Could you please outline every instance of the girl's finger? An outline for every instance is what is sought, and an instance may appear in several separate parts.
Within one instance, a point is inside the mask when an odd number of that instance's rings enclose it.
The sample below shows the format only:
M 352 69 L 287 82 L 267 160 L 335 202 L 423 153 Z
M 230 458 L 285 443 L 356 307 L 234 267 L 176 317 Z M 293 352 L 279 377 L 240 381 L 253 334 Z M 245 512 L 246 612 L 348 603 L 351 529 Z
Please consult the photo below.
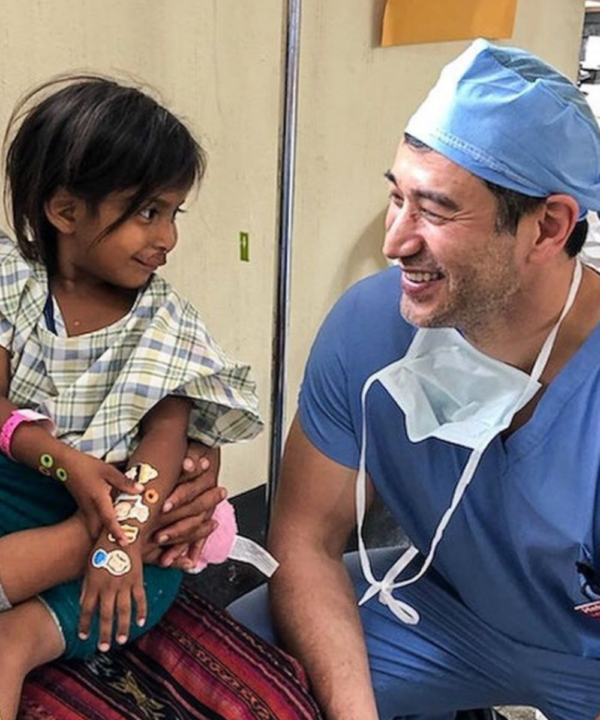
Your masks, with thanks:
M 119 523 L 116 518 L 114 508 L 109 498 L 103 498 L 97 505 L 98 516 L 101 518 L 102 524 L 115 538 L 116 542 L 122 547 L 126 547 L 129 543 L 121 525 Z
M 115 593 L 112 589 L 104 588 L 100 598 L 99 619 L 99 625 L 98 648 L 101 652 L 106 652 L 110 649 L 111 643 L 115 609 Z
M 135 613 L 136 623 L 138 627 L 142 627 L 145 625 L 147 618 L 147 600 L 143 585 L 143 582 L 140 578 L 140 581 L 135 583 L 132 590 L 133 599 L 135 604 Z
M 131 594 L 129 588 L 125 588 L 119 592 L 116 601 L 117 619 L 116 640 L 119 645 L 123 645 L 128 641 L 131 622 Z
M 115 468 L 108 466 L 108 469 L 104 476 L 104 478 L 108 484 L 123 492 L 130 494 L 138 494 L 144 491 L 144 485 L 137 482 L 133 482 L 122 473 Z
M 98 598 L 96 592 L 88 592 L 84 586 L 80 602 L 81 609 L 78 630 L 78 635 L 81 640 L 87 640 L 89 636 L 91 626 L 94 613 L 96 609 Z

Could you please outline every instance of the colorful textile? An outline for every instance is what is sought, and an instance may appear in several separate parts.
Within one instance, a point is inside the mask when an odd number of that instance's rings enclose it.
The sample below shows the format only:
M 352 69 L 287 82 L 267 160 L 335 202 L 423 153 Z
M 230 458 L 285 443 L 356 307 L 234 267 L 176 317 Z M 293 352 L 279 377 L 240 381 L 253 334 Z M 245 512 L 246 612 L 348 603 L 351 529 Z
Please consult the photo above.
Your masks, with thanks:
M 166 395 L 186 396 L 195 401 L 190 420 L 189 438 L 211 445 L 253 438 L 261 429 L 254 383 L 249 376 L 249 367 L 230 359 L 208 333 L 197 311 L 161 278 L 154 275 L 139 296 L 129 314 L 109 327 L 77 337 L 61 337 L 46 329 L 43 313 L 48 294 L 48 276 L 41 265 L 30 265 L 21 257 L 15 244 L 7 237 L 0 235 L 0 345 L 11 351 L 11 378 L 9 399 L 19 407 L 35 409 L 50 416 L 57 426 L 57 436 L 77 449 L 113 463 L 125 461 L 135 448 L 139 421 Z
M 122 650 L 99 656 L 85 663 L 57 663 L 36 671 L 25 684 L 18 720 L 323 720 L 309 692 L 305 675 L 296 661 L 281 651 L 263 641 L 188 588 L 179 598 L 158 626 L 137 642 Z

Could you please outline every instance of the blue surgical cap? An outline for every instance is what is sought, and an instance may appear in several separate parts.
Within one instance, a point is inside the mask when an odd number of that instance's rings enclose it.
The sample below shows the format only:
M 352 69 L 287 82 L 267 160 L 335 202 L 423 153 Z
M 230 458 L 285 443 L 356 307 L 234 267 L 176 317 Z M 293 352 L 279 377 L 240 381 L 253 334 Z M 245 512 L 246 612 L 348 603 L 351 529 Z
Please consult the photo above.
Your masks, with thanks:
M 519 49 L 494 45 L 479 38 L 460 56 L 444 68 L 437 83 L 407 125 L 406 132 L 479 177 L 501 186 L 535 197 L 544 197 L 554 193 L 566 193 L 578 201 L 581 219 L 588 210 L 600 210 L 600 130 L 584 96 L 570 80 L 534 55 Z

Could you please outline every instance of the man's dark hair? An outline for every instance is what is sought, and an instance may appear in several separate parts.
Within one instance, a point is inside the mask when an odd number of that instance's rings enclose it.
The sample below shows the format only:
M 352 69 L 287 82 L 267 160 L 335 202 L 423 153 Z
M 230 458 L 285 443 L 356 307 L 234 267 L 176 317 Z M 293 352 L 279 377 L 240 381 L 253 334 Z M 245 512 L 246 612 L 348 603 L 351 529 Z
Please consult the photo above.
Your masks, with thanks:
M 492 193 L 496 199 L 497 205 L 497 213 L 495 223 L 495 232 L 500 233 L 506 232 L 514 236 L 516 232 L 521 219 L 532 212 L 545 202 L 546 198 L 534 197 L 503 187 L 486 180 L 481 180 Z M 584 219 L 576 223 L 565 245 L 565 250 L 569 257 L 575 257 L 582 249 L 588 230 L 588 221 Z M 406 143 L 417 150 L 428 151 L 433 150 L 430 146 L 411 135 L 406 133 L 404 137 Z
M 6 177 L 5 200 L 9 201 L 14 233 L 21 252 L 27 259 L 44 262 L 50 273 L 54 270 L 56 231 L 46 217 L 45 204 L 60 188 L 87 202 L 93 211 L 110 193 L 128 191 L 133 193 L 124 212 L 101 236 L 106 235 L 135 214 L 146 203 L 162 191 L 189 188 L 201 180 L 207 166 L 204 151 L 181 121 L 157 102 L 136 87 L 122 85 L 111 79 L 95 75 L 60 76 L 32 90 L 18 104 L 11 116 L 4 140 L 6 155 Z

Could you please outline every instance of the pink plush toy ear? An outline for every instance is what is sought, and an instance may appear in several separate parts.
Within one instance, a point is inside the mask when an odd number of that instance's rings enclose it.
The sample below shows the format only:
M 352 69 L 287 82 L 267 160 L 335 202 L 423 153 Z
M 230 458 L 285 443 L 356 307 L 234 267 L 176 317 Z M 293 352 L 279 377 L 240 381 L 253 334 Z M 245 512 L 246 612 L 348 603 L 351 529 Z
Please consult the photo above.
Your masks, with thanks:
M 229 556 L 233 547 L 237 533 L 237 526 L 234 509 L 230 502 L 225 499 L 218 504 L 214 510 L 212 518 L 218 522 L 218 526 L 205 541 L 198 563 L 192 572 L 198 573 L 202 570 L 209 564 L 218 564 L 224 562 Z

